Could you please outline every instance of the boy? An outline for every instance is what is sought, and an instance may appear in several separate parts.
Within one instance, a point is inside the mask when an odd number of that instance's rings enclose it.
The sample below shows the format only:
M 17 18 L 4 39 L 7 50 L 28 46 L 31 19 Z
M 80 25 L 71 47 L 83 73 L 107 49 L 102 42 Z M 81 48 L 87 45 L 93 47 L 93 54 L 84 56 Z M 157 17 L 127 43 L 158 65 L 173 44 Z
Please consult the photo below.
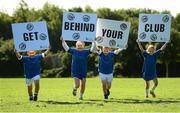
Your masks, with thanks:
M 84 49 L 85 47 L 85 43 L 81 41 L 77 41 L 76 44 L 76 48 L 69 48 L 69 47 L 63 39 L 64 38 L 60 38 L 62 39 L 62 45 L 66 52 L 67 50 L 72 56 L 71 73 L 71 74 L 74 79 L 74 85 L 72 93 L 74 97 L 75 95 L 76 97 L 77 92 L 77 88 L 78 89 L 80 85 L 80 98 L 78 99 L 83 100 L 83 96 L 85 89 L 86 82 L 87 68 L 88 55 L 92 52 L 94 51 L 95 47 L 95 43 L 92 43 L 92 45 L 91 49 Z
M 148 98 L 149 89 L 150 85 L 150 80 L 153 80 L 154 84 L 153 88 L 152 89 L 151 91 L 150 89 L 150 94 L 154 97 L 156 97 L 155 92 L 155 90 L 158 84 L 157 76 L 156 71 L 156 65 L 157 59 L 160 55 L 161 51 L 163 51 L 167 45 L 168 43 L 167 41 L 159 50 L 155 51 L 155 46 L 151 45 L 148 46 L 147 50 L 144 50 L 141 44 L 137 38 L 137 42 L 140 49 L 143 54 L 144 59 L 143 70 L 143 79 L 145 80 L 146 84 L 146 98 Z
M 101 80 L 103 92 L 104 94 L 104 99 L 108 99 L 108 97 L 110 94 L 110 90 L 113 77 L 113 73 L 114 61 L 114 56 L 117 55 L 118 55 L 118 53 L 123 49 L 118 49 L 112 52 L 111 50 L 110 52 L 110 48 L 106 47 L 102 47 L 104 48 L 102 50 L 98 48 L 96 48 L 100 51 L 97 51 L 97 52 L 99 56 L 99 75 Z
M 31 102 L 32 100 L 37 101 L 38 99 L 39 86 L 40 74 L 41 67 L 40 64 L 41 60 L 48 54 L 49 50 L 49 49 L 44 52 L 45 53 L 40 54 L 36 54 L 36 52 L 32 50 L 27 52 L 27 56 L 23 56 L 15 50 L 15 53 L 18 59 L 23 61 L 24 67 L 24 75 L 26 79 L 26 84 L 28 89 L 29 99 Z M 32 88 L 33 90 L 32 86 L 32 83 L 34 80 L 35 90 L 34 95 L 33 97 Z

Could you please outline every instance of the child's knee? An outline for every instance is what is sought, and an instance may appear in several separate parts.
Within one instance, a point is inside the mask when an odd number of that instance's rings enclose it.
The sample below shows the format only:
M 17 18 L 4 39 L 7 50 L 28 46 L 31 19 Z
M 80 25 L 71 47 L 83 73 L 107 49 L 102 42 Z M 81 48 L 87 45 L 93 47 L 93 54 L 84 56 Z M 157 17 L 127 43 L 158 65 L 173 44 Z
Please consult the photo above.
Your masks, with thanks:
M 146 84 L 146 89 L 149 89 L 150 85 L 149 87 L 149 84 Z
M 79 88 L 80 84 L 78 83 L 76 83 L 75 86 L 75 88 Z
M 158 82 L 155 82 L 154 85 L 157 86 L 158 86 Z
M 106 88 L 106 84 L 104 83 L 102 83 L 102 87 L 105 88 Z
M 108 85 L 108 89 L 112 88 L 111 87 L 111 85 Z

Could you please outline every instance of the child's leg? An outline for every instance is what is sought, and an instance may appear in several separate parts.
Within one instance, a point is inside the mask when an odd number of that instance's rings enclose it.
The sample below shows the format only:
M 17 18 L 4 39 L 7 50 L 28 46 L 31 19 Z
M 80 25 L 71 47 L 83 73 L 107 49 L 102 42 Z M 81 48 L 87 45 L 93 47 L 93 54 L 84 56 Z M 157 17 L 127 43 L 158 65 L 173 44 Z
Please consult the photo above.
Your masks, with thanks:
M 33 88 L 32 85 L 32 79 L 26 79 L 26 83 L 28 91 L 29 97 L 30 102 L 32 99 L 33 101 L 33 97 L 32 88 Z
M 34 101 L 37 101 L 38 97 L 39 90 L 40 86 L 39 82 L 40 80 L 40 75 L 35 75 L 37 76 L 33 77 L 35 88 L 34 97 Z
M 103 92 L 105 94 L 107 94 L 107 85 L 106 80 L 101 80 Z
M 74 87 L 72 88 L 77 89 L 78 89 L 80 85 L 80 79 L 79 79 L 75 77 L 74 78 Z
M 109 74 L 107 77 L 107 90 L 110 90 L 113 78 L 113 74 Z
M 86 82 L 86 78 L 83 78 L 81 81 L 81 83 L 80 96 L 81 101 L 83 99 L 83 95 L 85 91 Z
M 110 94 L 110 90 L 112 82 L 113 76 L 113 74 L 108 74 L 107 77 L 107 93 L 108 97 Z
M 40 88 L 39 84 L 39 80 L 34 80 L 34 84 L 35 88 L 34 94 L 38 95 L 39 91 L 39 86 Z
M 158 85 L 158 79 L 156 77 L 153 81 L 154 83 L 154 87 L 153 85 L 152 91 L 154 92 L 156 88 Z
M 38 97 L 39 87 L 39 80 L 34 80 L 35 90 L 34 97 L 34 101 L 37 101 Z
M 38 94 L 40 86 L 39 84 L 39 80 L 34 80 L 35 89 L 35 93 L 33 94 Z
M 73 96 L 76 96 L 77 90 L 79 88 L 80 84 L 80 79 L 79 79 L 75 77 L 74 76 L 74 80 L 73 93 L 72 91 Z
M 146 98 L 148 98 L 149 89 L 150 83 L 150 81 L 145 81 L 146 83 Z
M 157 97 L 156 96 L 154 92 L 157 86 L 158 86 L 158 81 L 156 77 L 153 81 L 154 83 L 154 85 L 151 91 L 150 90 L 150 95 L 151 93 L 153 97 Z
M 111 86 L 111 82 L 107 82 L 107 89 L 110 90 Z
M 32 89 L 32 84 L 28 86 L 27 85 L 28 91 L 29 96 L 33 96 Z

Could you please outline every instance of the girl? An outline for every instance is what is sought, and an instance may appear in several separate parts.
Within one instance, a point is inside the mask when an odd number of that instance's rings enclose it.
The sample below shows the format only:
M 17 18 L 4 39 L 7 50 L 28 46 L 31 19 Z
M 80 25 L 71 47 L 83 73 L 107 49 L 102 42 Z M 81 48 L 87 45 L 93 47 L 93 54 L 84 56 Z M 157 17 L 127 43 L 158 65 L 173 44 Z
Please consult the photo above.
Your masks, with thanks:
M 168 43 L 167 41 L 159 50 L 155 51 L 155 47 L 153 45 L 149 45 L 146 51 L 143 48 L 141 44 L 137 38 L 137 42 L 140 49 L 143 54 L 144 59 L 143 70 L 143 77 L 146 83 L 146 98 L 148 98 L 149 89 L 150 85 L 150 80 L 153 80 L 154 84 L 153 88 L 152 89 L 151 91 L 150 89 L 150 94 L 154 97 L 156 97 L 155 92 L 154 92 L 158 84 L 157 76 L 156 71 L 156 65 L 157 59 L 161 52 L 162 51 L 163 51 Z
M 110 90 L 113 77 L 113 73 L 114 61 L 114 56 L 118 54 L 122 49 L 118 49 L 114 51 L 110 51 L 110 48 L 108 47 L 103 47 L 103 49 L 102 50 L 98 48 L 96 48 L 100 51 L 97 51 L 97 52 L 99 56 L 99 70 L 98 68 L 100 79 L 101 79 L 102 87 L 104 95 L 104 99 L 108 99 L 108 97 L 110 94 Z
M 72 56 L 71 73 L 71 74 L 74 79 L 74 85 L 72 93 L 74 97 L 75 95 L 76 97 L 77 90 L 79 87 L 80 85 L 80 98 L 78 99 L 83 100 L 83 96 L 85 89 L 86 79 L 87 71 L 87 67 L 88 55 L 92 52 L 94 51 L 95 47 L 95 43 L 92 43 L 92 45 L 91 49 L 84 49 L 85 47 L 85 43 L 81 41 L 77 41 L 76 44 L 76 48 L 69 48 L 69 47 L 63 39 L 64 38 L 60 38 L 62 39 L 62 45 L 66 52 L 67 50 Z
M 40 74 L 41 67 L 40 64 L 41 60 L 48 54 L 49 50 L 49 49 L 44 52 L 45 53 L 40 54 L 36 54 L 36 52 L 34 51 L 28 51 L 27 54 L 29 56 L 23 56 L 15 50 L 15 53 L 18 59 L 23 61 L 24 65 L 24 75 L 26 79 L 26 84 L 28 89 L 29 99 L 31 102 L 32 100 L 37 101 L 38 99 L 39 86 Z M 32 88 L 32 83 L 34 80 L 35 90 L 34 95 L 33 97 Z

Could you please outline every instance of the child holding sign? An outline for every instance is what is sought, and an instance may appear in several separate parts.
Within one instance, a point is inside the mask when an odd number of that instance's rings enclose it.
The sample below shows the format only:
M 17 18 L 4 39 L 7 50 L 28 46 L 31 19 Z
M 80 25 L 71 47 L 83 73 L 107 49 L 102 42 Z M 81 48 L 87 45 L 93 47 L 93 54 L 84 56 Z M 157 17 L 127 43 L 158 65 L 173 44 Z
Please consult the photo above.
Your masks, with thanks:
M 37 101 L 38 97 L 39 88 L 40 72 L 41 68 L 40 63 L 43 58 L 48 54 L 49 50 L 49 49 L 44 52 L 45 53 L 40 54 L 36 54 L 36 52 L 34 51 L 28 51 L 27 54 L 29 56 L 23 56 L 18 52 L 15 50 L 16 55 L 18 59 L 23 61 L 24 65 L 24 75 L 26 79 L 26 83 L 28 88 L 29 100 L 32 101 L 32 100 Z M 32 83 L 34 80 L 35 90 L 34 95 L 33 97 L 32 88 Z
M 83 96 L 85 89 L 86 80 L 87 70 L 87 60 L 88 60 L 87 58 L 90 53 L 94 51 L 95 47 L 95 43 L 92 43 L 92 45 L 91 49 L 84 49 L 85 45 L 85 43 L 81 41 L 77 41 L 76 44 L 76 48 L 69 48 L 69 47 L 63 39 L 64 38 L 60 38 L 62 39 L 62 45 L 66 52 L 67 50 L 72 56 L 71 72 L 73 79 L 74 77 L 74 82 L 73 93 L 72 91 L 73 96 L 76 96 L 77 90 L 79 87 L 79 86 L 81 87 L 80 91 L 80 98 L 78 99 L 83 100 Z M 81 83 L 81 86 L 80 85 Z
M 99 56 L 99 75 L 102 83 L 102 87 L 104 95 L 104 99 L 108 99 L 109 94 L 110 96 L 110 91 L 108 90 L 110 90 L 113 77 L 113 73 L 114 61 L 114 56 L 117 55 L 118 55 L 118 53 L 123 49 L 118 49 L 114 51 L 110 51 L 110 48 L 108 47 L 103 47 L 103 49 L 102 50 L 98 48 L 97 47 L 98 51 L 97 52 Z
M 144 59 L 143 70 L 143 77 L 146 83 L 146 98 L 148 98 L 149 89 L 150 85 L 150 80 L 153 80 L 154 84 L 153 88 L 152 89 L 151 91 L 150 89 L 150 93 L 153 97 L 157 97 L 156 96 L 154 92 L 158 84 L 157 76 L 156 71 L 156 64 L 158 56 L 160 56 L 161 51 L 163 51 L 167 45 L 168 43 L 167 41 L 159 50 L 155 51 L 155 46 L 153 45 L 149 45 L 147 49 L 148 50 L 144 50 L 141 44 L 137 38 L 137 42 L 140 49 L 143 54 Z

